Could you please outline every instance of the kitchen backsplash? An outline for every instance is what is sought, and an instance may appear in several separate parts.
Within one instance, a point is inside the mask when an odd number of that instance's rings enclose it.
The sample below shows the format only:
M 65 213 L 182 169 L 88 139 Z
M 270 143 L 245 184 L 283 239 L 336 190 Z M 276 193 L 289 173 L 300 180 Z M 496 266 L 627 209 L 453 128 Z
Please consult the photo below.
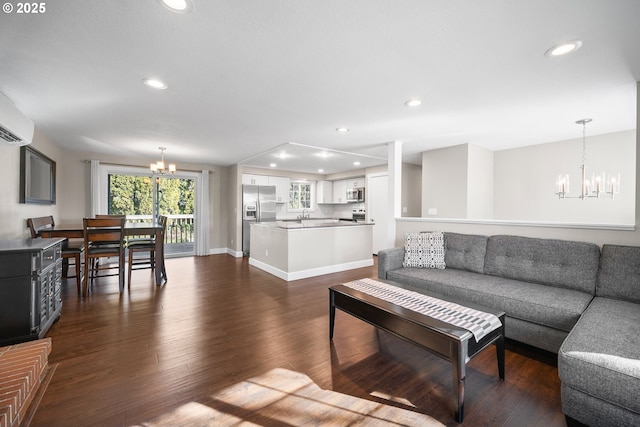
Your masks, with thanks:
M 314 209 L 308 211 L 311 218 L 351 218 L 353 209 L 365 208 L 365 202 L 360 203 L 352 203 L 336 205 L 325 204 L 321 205 L 316 205 Z M 291 219 L 296 219 L 302 212 L 287 212 L 287 204 L 276 204 L 276 217 L 278 220 Z

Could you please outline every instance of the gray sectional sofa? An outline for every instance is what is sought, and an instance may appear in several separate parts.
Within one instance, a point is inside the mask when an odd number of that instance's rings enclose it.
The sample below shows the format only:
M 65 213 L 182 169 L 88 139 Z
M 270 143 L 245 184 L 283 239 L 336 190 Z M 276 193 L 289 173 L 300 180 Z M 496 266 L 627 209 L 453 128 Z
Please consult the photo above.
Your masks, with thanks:
M 640 247 L 609 245 L 603 245 L 595 297 L 563 343 L 558 353 L 558 368 L 562 386 L 562 402 L 564 415 L 589 426 L 640 426 Z
M 405 251 L 404 247 L 386 249 L 378 252 L 378 277 L 416 288 L 502 310 L 506 313 L 506 337 L 558 354 L 559 375 L 562 382 L 563 411 L 570 422 L 576 420 L 587 425 L 602 426 L 640 425 L 640 247 L 604 245 L 601 253 L 599 246 L 591 243 L 501 235 L 491 236 L 470 235 L 444 232 L 444 269 L 433 268 L 404 267 Z

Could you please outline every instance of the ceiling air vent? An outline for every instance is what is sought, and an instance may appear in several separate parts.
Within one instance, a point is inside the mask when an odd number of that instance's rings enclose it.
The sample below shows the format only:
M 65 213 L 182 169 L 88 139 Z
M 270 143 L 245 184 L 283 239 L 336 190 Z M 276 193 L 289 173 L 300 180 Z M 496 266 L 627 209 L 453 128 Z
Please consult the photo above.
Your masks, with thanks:
M 26 145 L 32 142 L 34 131 L 34 123 L 22 113 L 17 108 L 7 97 L 0 93 L 0 144 L 16 146 Z

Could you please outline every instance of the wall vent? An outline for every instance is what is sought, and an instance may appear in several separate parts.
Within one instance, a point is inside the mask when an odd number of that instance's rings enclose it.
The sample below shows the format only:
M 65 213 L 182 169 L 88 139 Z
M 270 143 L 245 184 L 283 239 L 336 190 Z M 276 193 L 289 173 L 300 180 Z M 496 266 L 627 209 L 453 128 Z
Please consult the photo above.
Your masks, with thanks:
M 18 146 L 26 145 L 32 142 L 34 131 L 34 123 L 22 113 L 7 97 L 0 93 L 0 143 L 7 145 Z

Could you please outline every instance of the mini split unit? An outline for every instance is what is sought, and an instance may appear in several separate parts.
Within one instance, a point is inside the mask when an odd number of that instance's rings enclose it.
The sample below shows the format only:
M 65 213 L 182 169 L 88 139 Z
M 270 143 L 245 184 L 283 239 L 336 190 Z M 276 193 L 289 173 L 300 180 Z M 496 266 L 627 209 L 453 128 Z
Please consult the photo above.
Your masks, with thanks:
M 0 92 L 0 144 L 15 146 L 19 146 L 31 144 L 34 133 L 34 123 L 28 118 L 7 98 Z

